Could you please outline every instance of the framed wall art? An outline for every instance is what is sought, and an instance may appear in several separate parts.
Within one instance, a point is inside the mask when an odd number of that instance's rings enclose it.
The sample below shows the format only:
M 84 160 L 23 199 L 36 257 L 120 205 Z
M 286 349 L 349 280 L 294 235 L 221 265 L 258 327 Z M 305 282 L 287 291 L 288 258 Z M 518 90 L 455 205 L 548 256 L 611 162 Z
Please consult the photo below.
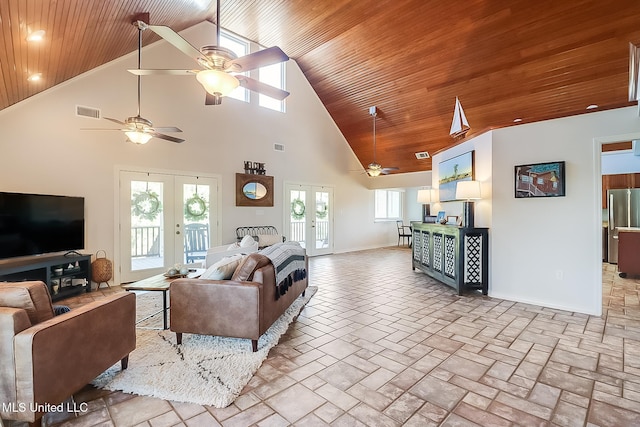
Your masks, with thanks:
M 456 190 L 457 182 L 462 181 L 474 180 L 474 151 L 471 151 L 441 162 L 439 165 L 438 177 L 439 181 L 439 198 L 440 202 L 451 201 L 456 200 Z
M 236 206 L 272 207 L 274 205 L 273 184 L 273 176 L 260 175 L 256 174 L 248 174 L 236 173 Z
M 565 196 L 565 161 L 555 161 L 557 162 L 540 163 L 524 165 L 518 165 L 514 167 L 514 178 L 515 198 L 550 197 L 558 197 Z

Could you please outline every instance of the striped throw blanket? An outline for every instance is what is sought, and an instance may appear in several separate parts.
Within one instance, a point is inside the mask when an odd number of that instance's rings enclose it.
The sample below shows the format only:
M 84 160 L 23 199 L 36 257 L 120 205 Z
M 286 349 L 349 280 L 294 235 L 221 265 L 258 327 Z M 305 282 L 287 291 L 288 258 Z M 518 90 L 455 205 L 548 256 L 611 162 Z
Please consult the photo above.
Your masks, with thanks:
M 259 253 L 269 258 L 274 266 L 276 274 L 276 287 L 277 285 L 276 299 L 285 294 L 293 282 L 304 279 L 307 276 L 305 258 L 306 252 L 298 242 L 288 241 L 269 246 L 259 251 Z

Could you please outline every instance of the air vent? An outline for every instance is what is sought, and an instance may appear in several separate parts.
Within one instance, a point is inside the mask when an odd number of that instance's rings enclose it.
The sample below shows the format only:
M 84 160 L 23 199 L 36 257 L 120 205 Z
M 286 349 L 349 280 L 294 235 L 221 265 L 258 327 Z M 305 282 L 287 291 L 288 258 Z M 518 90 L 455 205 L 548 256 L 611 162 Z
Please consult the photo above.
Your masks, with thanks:
M 86 117 L 96 119 L 100 119 L 101 117 L 101 109 L 86 106 L 76 105 L 76 116 L 82 117 Z
M 421 152 L 416 152 L 415 155 L 417 159 L 426 159 L 430 157 L 429 153 L 425 151 Z
M 275 151 L 279 151 L 283 152 L 285 151 L 285 147 L 284 144 L 276 143 L 274 143 L 274 149 Z

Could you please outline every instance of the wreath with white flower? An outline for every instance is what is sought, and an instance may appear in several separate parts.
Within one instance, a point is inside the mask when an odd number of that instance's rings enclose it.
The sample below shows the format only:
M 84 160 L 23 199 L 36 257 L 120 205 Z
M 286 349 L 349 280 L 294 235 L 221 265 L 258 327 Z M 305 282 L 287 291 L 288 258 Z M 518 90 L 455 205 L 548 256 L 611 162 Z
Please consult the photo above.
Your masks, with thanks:
M 291 215 L 293 219 L 299 220 L 305 217 L 305 206 L 304 202 L 300 199 L 294 199 L 291 204 Z
M 319 219 L 324 219 L 326 218 L 328 213 L 327 204 L 323 202 L 319 203 L 317 203 L 316 208 L 316 217 Z
M 162 206 L 158 194 L 151 190 L 147 190 L 142 192 L 139 192 L 133 195 L 131 205 L 132 203 L 132 214 L 142 219 L 151 221 L 155 220 L 162 211 Z
M 207 201 L 196 193 L 193 196 L 186 200 L 184 207 L 184 216 L 186 220 L 193 221 L 198 221 L 206 219 L 208 211 L 207 206 Z

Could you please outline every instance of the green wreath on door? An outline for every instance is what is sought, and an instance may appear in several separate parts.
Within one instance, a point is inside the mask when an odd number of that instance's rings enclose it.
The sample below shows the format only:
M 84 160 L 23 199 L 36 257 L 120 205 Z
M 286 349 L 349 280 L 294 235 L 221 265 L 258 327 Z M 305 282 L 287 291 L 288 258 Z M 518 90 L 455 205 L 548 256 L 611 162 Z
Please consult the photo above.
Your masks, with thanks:
M 303 219 L 305 215 L 305 205 L 303 201 L 301 199 L 297 198 L 298 199 L 294 199 L 291 203 L 291 217 L 297 220 Z
M 195 222 L 207 219 L 208 213 L 207 205 L 207 201 L 196 193 L 191 197 L 185 201 L 184 210 L 184 219 Z
M 132 206 L 132 215 L 136 216 L 136 217 L 150 221 L 154 221 L 162 211 L 162 205 L 159 198 L 159 195 L 155 192 L 151 190 L 145 190 L 137 193 L 133 195 L 131 204 Z

